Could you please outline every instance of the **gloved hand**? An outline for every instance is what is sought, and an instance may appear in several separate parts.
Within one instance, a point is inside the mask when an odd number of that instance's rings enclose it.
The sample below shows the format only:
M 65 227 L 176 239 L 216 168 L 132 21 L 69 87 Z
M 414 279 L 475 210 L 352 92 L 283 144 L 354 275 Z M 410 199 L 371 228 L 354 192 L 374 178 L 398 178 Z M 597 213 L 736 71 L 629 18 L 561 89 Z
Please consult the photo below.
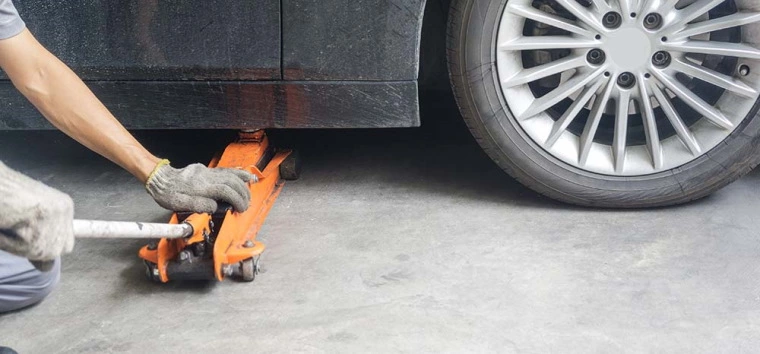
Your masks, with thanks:
M 0 249 L 43 264 L 47 261 L 52 261 L 65 252 L 70 252 L 74 246 L 73 219 L 74 209 L 72 199 L 67 195 L 43 184 L 9 168 L 0 161 Z
M 173 211 L 183 211 L 207 213 L 212 213 L 217 210 L 217 201 L 230 203 L 235 210 L 241 212 L 248 209 L 251 198 L 247 183 L 257 182 L 256 176 L 246 171 L 234 169 L 218 168 L 209 168 L 201 164 L 194 164 L 181 169 L 176 169 L 170 166 L 168 160 L 162 160 L 147 180 L 146 187 L 148 192 L 160 206 Z

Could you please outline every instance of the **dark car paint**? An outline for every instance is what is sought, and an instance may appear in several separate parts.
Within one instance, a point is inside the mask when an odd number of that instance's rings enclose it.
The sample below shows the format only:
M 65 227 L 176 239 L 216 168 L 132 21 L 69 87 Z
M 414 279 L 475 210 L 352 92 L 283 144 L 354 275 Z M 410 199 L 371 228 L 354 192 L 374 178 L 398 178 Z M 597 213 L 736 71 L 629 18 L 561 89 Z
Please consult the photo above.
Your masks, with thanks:
M 356 80 L 389 81 L 417 80 L 418 72 L 418 52 L 424 0 L 379 1 L 375 0 L 283 0 L 283 57 L 284 79 L 289 80 Z
M 59 1 L 37 0 L 16 0 L 15 4 L 30 29 L 38 39 L 86 80 L 271 80 L 281 78 L 280 7 L 279 0 L 167 0 L 77 0 Z
M 178 128 L 341 128 L 410 127 L 419 125 L 418 84 L 421 32 L 425 0 L 73 0 L 62 2 L 42 0 L 16 1 L 16 6 L 30 29 L 46 47 L 72 67 L 126 126 L 133 129 Z M 51 127 L 6 79 L 0 83 L 0 129 L 46 129 Z

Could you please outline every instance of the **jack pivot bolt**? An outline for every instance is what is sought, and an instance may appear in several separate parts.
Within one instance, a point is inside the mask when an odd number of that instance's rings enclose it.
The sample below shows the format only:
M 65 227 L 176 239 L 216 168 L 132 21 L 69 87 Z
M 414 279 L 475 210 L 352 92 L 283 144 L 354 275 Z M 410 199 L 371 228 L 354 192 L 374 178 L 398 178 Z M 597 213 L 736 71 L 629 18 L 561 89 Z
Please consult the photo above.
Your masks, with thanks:
M 189 259 L 189 253 L 186 251 L 181 251 L 180 253 L 179 251 L 178 257 L 180 261 L 187 261 L 185 260 Z

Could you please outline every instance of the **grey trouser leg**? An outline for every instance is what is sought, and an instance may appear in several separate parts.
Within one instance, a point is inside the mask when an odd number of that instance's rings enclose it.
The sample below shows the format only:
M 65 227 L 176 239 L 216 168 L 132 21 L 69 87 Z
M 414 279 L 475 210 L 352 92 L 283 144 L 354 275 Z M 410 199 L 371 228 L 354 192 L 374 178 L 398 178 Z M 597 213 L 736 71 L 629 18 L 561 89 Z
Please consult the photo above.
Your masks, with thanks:
M 54 267 L 50 272 L 41 272 L 35 269 L 28 260 L 0 250 L 0 313 L 10 311 L 17 310 L 40 302 L 50 293 L 58 282 L 60 277 L 60 260 L 56 260 Z

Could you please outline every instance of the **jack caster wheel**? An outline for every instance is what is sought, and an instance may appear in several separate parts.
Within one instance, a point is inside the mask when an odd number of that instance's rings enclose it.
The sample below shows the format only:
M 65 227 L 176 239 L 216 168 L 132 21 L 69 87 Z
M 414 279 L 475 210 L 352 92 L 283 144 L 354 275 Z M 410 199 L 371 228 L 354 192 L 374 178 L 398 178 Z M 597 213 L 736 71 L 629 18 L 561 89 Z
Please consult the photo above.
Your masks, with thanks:
M 161 282 L 160 275 L 159 271 L 156 264 L 151 263 L 147 261 L 144 262 L 145 268 L 145 274 L 148 279 L 155 282 Z
M 241 281 L 248 282 L 253 282 L 258 271 L 258 258 L 254 259 L 255 258 L 250 258 L 240 262 L 240 270 L 239 277 Z

